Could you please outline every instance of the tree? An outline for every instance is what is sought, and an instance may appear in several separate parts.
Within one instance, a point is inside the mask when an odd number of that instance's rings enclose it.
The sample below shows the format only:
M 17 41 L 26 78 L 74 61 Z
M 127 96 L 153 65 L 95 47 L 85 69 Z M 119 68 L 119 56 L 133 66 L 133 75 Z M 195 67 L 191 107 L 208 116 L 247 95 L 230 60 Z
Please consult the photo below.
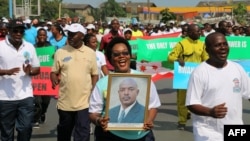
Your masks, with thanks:
M 239 24 L 244 24 L 242 25 L 246 24 L 247 20 L 247 8 L 246 4 L 242 3 L 241 3 L 237 4 L 237 5 L 233 7 L 233 13 L 235 18 Z
M 166 21 L 175 20 L 176 19 L 176 15 L 172 12 L 169 11 L 169 8 L 166 8 L 160 11 L 161 16 L 162 14 L 162 19 L 160 21 L 164 23 L 168 22 Z
M 92 12 L 88 13 L 94 17 L 94 19 L 99 20 L 103 18 L 101 18 L 102 16 L 102 12 L 100 8 L 93 8 L 95 9 L 91 9 L 91 11 Z
M 9 8 L 9 7 L 5 5 L 8 5 L 8 1 L 4 0 L 0 0 L 0 14 L 1 12 L 0 17 L 4 17 L 8 18 L 9 16 L 9 10 L 8 12 Z
M 126 16 L 126 12 L 125 11 L 119 4 L 114 1 L 116 0 L 108 0 L 108 1 L 104 3 L 104 7 L 101 7 L 102 14 L 101 18 L 104 20 L 107 17 L 124 17 Z

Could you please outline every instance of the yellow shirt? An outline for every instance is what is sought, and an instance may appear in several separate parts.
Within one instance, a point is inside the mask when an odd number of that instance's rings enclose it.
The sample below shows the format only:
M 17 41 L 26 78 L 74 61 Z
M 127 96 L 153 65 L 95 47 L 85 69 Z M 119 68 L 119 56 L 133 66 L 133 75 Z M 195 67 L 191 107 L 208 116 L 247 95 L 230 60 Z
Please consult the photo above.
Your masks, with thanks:
M 199 40 L 192 40 L 191 38 L 187 37 L 186 37 L 178 43 L 176 45 L 168 56 L 168 61 L 173 62 L 177 60 L 182 58 L 184 61 L 185 62 L 190 62 L 199 63 L 208 59 L 209 57 L 205 49 L 205 46 L 203 42 Z
M 98 70 L 96 60 L 96 55 L 94 51 L 90 48 L 83 45 L 80 49 L 76 49 L 68 45 L 62 48 L 57 50 L 54 57 L 54 64 L 52 68 L 52 72 L 60 75 L 59 91 L 59 95 L 57 104 L 57 108 L 62 110 L 69 111 L 76 111 L 88 108 L 89 106 L 89 97 L 91 93 L 92 84 L 91 75 L 98 75 Z
M 142 37 L 143 35 L 142 31 L 139 30 L 135 31 L 133 29 L 132 34 L 132 36 L 135 37 Z

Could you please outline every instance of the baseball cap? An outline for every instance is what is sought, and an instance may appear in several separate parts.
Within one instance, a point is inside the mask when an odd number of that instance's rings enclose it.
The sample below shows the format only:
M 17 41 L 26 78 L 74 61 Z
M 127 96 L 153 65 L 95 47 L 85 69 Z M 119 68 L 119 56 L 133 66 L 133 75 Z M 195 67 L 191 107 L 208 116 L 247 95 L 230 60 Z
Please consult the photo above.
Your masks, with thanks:
M 49 21 L 48 20 L 47 25 L 52 25 L 52 23 L 53 22 Z
M 160 27 L 162 27 L 166 25 L 165 23 L 160 23 Z
M 71 24 L 67 30 L 70 32 L 80 32 L 84 34 L 86 34 L 86 30 L 81 24 L 77 23 L 72 23 L 74 24 Z
M 95 26 L 92 24 L 88 24 L 86 27 L 86 29 L 95 29 Z
M 14 19 L 10 21 L 9 24 L 9 28 L 12 28 L 21 27 L 25 28 L 23 21 L 18 19 Z
M 3 19 L 3 21 L 1 22 L 5 23 L 9 23 L 9 20 L 7 19 Z
M 30 24 L 31 22 L 31 20 L 29 19 L 27 19 L 23 21 L 23 23 Z
M 128 28 L 126 28 L 123 30 L 123 34 L 124 34 L 128 31 L 130 31 L 132 34 L 132 29 Z

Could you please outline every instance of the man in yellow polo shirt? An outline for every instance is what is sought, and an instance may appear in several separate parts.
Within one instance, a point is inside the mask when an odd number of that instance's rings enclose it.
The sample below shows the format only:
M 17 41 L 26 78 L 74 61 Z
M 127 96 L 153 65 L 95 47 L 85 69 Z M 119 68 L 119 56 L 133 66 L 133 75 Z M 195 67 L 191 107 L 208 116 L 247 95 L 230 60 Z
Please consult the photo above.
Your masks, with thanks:
M 135 37 L 142 37 L 143 35 L 142 31 L 140 30 L 137 23 L 133 25 L 132 32 L 132 36 Z
M 59 123 L 57 127 L 57 141 L 70 141 L 72 132 L 74 128 L 74 141 L 89 141 L 90 137 L 90 121 L 88 116 L 89 100 L 90 94 L 98 79 L 98 71 L 95 52 L 90 48 L 84 45 L 82 41 L 86 30 L 83 26 L 77 23 L 72 23 L 68 29 L 68 45 L 62 48 L 57 50 L 54 57 L 54 64 L 52 68 L 51 77 L 52 87 L 55 88 L 59 83 L 59 95 L 57 104 L 57 108 L 59 116 Z

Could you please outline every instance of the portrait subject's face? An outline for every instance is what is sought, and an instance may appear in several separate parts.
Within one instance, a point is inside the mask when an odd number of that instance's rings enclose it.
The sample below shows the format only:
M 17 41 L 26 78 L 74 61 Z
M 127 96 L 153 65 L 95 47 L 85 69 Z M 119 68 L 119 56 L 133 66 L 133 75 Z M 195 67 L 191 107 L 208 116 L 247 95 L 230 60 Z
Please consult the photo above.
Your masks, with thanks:
M 129 83 L 129 81 L 127 81 L 122 83 L 121 82 L 119 89 L 118 94 L 119 92 L 119 97 L 120 101 L 123 106 L 123 108 L 126 108 L 135 102 L 138 94 L 139 92 L 139 91 L 136 85 L 133 84 L 135 83 Z

